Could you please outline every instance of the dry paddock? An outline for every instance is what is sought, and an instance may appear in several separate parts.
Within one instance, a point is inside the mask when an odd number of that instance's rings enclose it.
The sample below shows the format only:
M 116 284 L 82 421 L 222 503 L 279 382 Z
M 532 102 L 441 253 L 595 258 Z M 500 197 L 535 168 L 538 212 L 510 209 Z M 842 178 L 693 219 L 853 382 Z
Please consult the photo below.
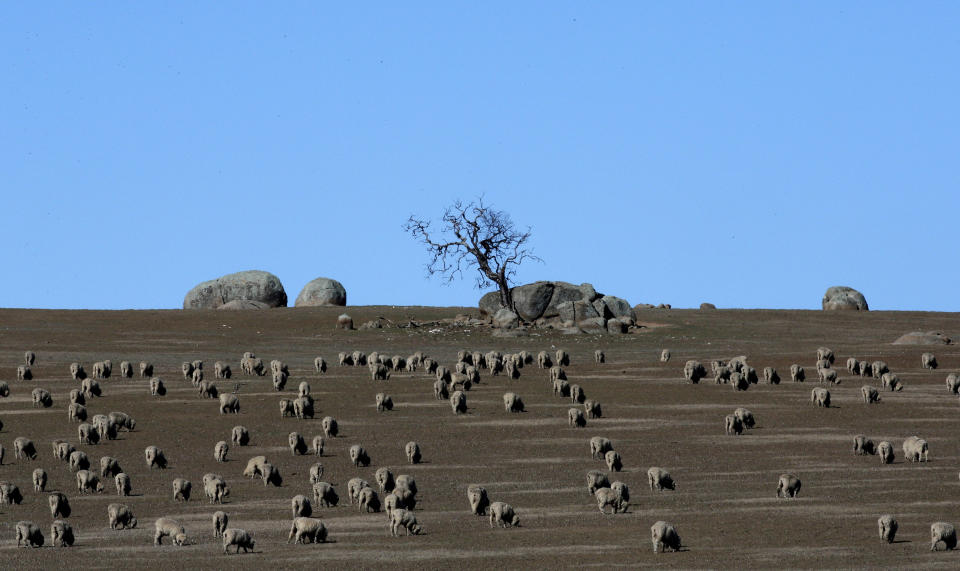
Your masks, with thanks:
M 11 385 L 12 396 L 0 400 L 1 442 L 7 449 L 0 479 L 17 483 L 26 498 L 21 505 L 0 505 L 0 557 L 6 568 L 48 568 L 67 562 L 80 568 L 204 568 L 284 566 L 463 568 L 610 566 L 700 568 L 848 568 L 853 567 L 958 568 L 960 553 L 930 553 L 929 524 L 940 519 L 960 525 L 960 404 L 943 386 L 946 373 L 960 369 L 957 346 L 934 347 L 941 369 L 920 369 L 921 348 L 889 344 L 906 331 L 937 329 L 959 335 L 957 314 L 893 312 L 732 311 L 650 310 L 640 317 L 649 327 L 634 335 L 562 335 L 544 330 L 519 338 L 493 338 L 487 329 L 425 327 L 346 332 L 331 327 L 342 308 L 288 309 L 262 311 L 68 311 L 0 310 L 0 377 Z M 486 375 L 468 394 L 469 414 L 457 416 L 433 395 L 430 376 L 395 372 L 388 382 L 372 382 L 365 367 L 337 367 L 337 352 L 357 350 L 405 355 L 420 350 L 451 368 L 457 349 L 512 351 L 566 348 L 572 357 L 567 376 L 603 405 L 603 417 L 578 430 L 567 426 L 568 400 L 553 396 L 546 371 L 527 365 L 518 381 Z M 76 425 L 67 422 L 68 364 L 112 359 L 115 375 L 102 383 L 104 395 L 87 403 L 91 415 L 123 410 L 137 419 L 137 430 L 96 446 L 80 446 L 95 464 L 103 454 L 116 457 L 133 482 L 133 497 L 118 500 L 109 481 L 105 494 L 78 496 L 68 467 L 51 457 L 50 441 L 60 437 L 77 445 Z M 337 508 L 314 508 L 330 530 L 330 544 L 287 546 L 291 496 L 311 493 L 307 470 L 317 457 L 290 455 L 286 434 L 298 430 L 310 442 L 325 414 L 337 417 L 342 431 L 319 460 L 344 501 Z M 385 514 L 361 514 L 346 502 L 346 481 L 358 475 L 373 483 L 373 472 L 381 466 L 415 476 L 420 492 L 416 514 L 426 531 L 424 536 L 391 538 Z M 49 472 L 48 490 L 64 490 L 71 499 L 77 544 L 72 548 L 17 549 L 13 527 L 19 519 L 38 522 L 50 540 L 46 494 L 33 493 L 30 474 L 38 465 Z M 629 513 L 603 517 L 585 487 L 585 472 L 605 467 L 590 458 L 588 438 L 608 436 L 623 457 L 624 471 L 611 477 L 628 483 L 632 495 Z M 729 358 L 741 353 L 758 370 L 773 365 L 786 380 L 778 386 L 759 384 L 739 393 L 709 380 L 695 387 L 680 380 L 685 359 Z M 250 531 L 257 543 L 255 553 L 225 556 L 213 536 L 209 517 L 217 509 L 203 498 L 201 476 L 208 471 L 223 474 L 232 489 L 224 508 L 234 526 Z M 208 380 L 217 359 L 231 363 L 234 379 L 216 382 L 222 391 L 239 384 L 240 416 L 219 416 L 216 401 L 200 399 L 179 372 L 181 361 L 203 359 Z M 842 369 L 847 356 L 885 360 L 907 386 L 902 393 L 883 393 L 883 402 L 868 407 L 859 400 L 862 381 Z M 469 513 L 465 488 L 472 483 L 483 484 L 492 498 L 513 504 L 523 526 L 501 531 Z M 822 410 L 810 404 L 816 349 L 823 344 L 835 350 L 842 385 L 830 388 L 835 406 Z M 284 395 L 273 392 L 269 378 L 239 375 L 239 359 L 244 351 L 287 362 L 292 374 Z M 380 315 L 396 322 L 449 318 L 465 308 L 348 307 L 357 324 Z M 316 420 L 281 419 L 276 402 L 308 380 L 317 402 Z M 164 398 L 151 398 L 145 378 L 117 379 L 119 361 L 152 361 L 170 391 Z M 192 543 L 184 548 L 152 545 L 154 519 L 171 516 L 184 522 Z M 285 478 L 281 488 L 265 487 L 240 475 L 248 457 L 264 453 Z M 686 547 L 681 553 L 652 554 L 649 528 L 657 519 L 675 523 Z M 890 466 L 851 453 L 854 434 L 893 442 L 898 459 Z M 216 464 L 212 448 L 238 423 L 251 429 L 252 446 L 231 448 L 227 464 Z M 141 525 L 133 531 L 113 531 L 107 526 L 106 505 L 119 500 L 131 505 Z M 740 405 L 753 410 L 759 425 L 739 438 L 723 434 L 723 417 Z M 913 434 L 930 442 L 929 464 L 904 463 L 900 444 Z M 676 492 L 654 493 L 646 485 L 646 470 L 653 465 L 668 468 L 679 485 Z M 796 473 L 804 483 L 799 498 L 788 502 L 774 497 L 779 473 Z M 894 513 L 901 525 L 896 544 L 881 544 L 875 521 L 883 513 Z M 147 470 L 142 450 L 151 443 L 163 448 L 171 464 L 166 471 Z M 194 497 L 186 505 L 173 502 L 170 485 L 177 476 L 194 482 Z M 15 381 L 15 370 L 27 348 L 38 353 L 32 382 Z M 13 439 L 31 437 L 40 452 L 35 461 L 13 459 Z M 49 389 L 55 398 L 52 409 L 34 409 L 29 394 L 35 385 Z M 346 449 L 361 443 L 373 458 L 370 468 L 353 468 Z M 500 399 L 507 390 L 521 395 L 529 412 L 506 414 Z M 422 444 L 424 463 L 407 466 L 402 446 L 411 439 Z M 373 396 L 381 390 L 393 395 L 394 411 L 376 413 Z M 789 383 L 790 363 L 806 366 L 807 383 Z M 331 367 L 322 377 L 311 367 L 319 354 Z M 674 352 L 670 363 L 657 362 L 660 348 Z M 592 362 L 597 347 L 606 351 L 607 364 Z

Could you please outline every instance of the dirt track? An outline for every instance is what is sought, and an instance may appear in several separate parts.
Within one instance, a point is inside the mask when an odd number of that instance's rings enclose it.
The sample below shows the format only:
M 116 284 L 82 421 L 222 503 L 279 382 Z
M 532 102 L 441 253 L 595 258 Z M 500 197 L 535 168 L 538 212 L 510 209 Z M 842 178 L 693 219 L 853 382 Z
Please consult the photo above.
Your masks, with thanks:
M 201 475 L 220 472 L 232 487 L 225 509 L 233 526 L 248 529 L 258 543 L 255 554 L 228 557 L 231 566 L 295 565 L 446 567 L 532 567 L 602 565 L 693 567 L 958 567 L 960 553 L 929 553 L 929 524 L 940 519 L 960 526 L 960 409 L 943 385 L 947 372 L 960 370 L 960 348 L 934 347 L 941 369 L 920 369 L 920 348 L 889 344 L 906 331 L 939 329 L 958 337 L 958 314 L 892 312 L 830 313 L 807 311 L 648 311 L 640 320 L 661 325 L 632 336 L 565 336 L 549 332 L 518 339 L 493 338 L 487 330 L 390 329 L 346 332 L 331 328 L 342 308 L 256 311 L 50 311 L 0 310 L 0 378 L 10 383 L 12 396 L 0 400 L 1 442 L 7 450 L 0 479 L 16 483 L 26 498 L 21 505 L 0 505 L 0 558 L 21 567 L 48 568 L 66 560 L 79 567 L 224 568 L 228 560 L 212 533 L 210 516 L 216 509 L 203 498 Z M 468 393 L 469 415 L 456 416 L 432 395 L 432 377 L 396 372 L 389 382 L 374 384 L 365 367 L 337 367 L 337 352 L 357 349 L 405 356 L 420 349 L 451 368 L 458 350 L 536 351 L 566 348 L 573 358 L 566 374 L 603 405 L 604 417 L 579 430 L 566 426 L 569 400 L 553 396 L 546 372 L 528 364 L 517 381 L 487 376 Z M 78 496 L 71 472 L 51 455 L 50 440 L 62 437 L 77 446 L 76 425 L 67 422 L 68 363 L 113 359 L 115 376 L 102 382 L 104 397 L 87 401 L 90 415 L 123 410 L 137 419 L 137 430 L 97 446 L 80 446 L 96 464 L 102 455 L 115 456 L 132 479 L 134 497 L 119 499 L 108 481 L 104 495 Z M 317 457 L 290 455 L 286 435 L 295 429 L 310 440 L 328 413 L 340 421 L 341 437 L 327 441 L 324 478 L 340 492 L 341 506 L 314 510 L 327 523 L 332 544 L 287 546 L 291 496 L 301 493 L 312 497 L 307 471 Z M 370 481 L 379 466 L 415 476 L 419 489 L 417 515 L 427 535 L 391 539 L 385 514 L 361 514 L 346 502 L 346 481 L 358 475 Z M 77 544 L 73 549 L 17 549 L 13 526 L 19 519 L 37 522 L 50 542 L 46 495 L 33 492 L 29 474 L 40 465 L 50 474 L 48 490 L 63 490 L 71 499 Z M 589 457 L 588 438 L 607 435 L 624 458 L 624 472 L 613 476 L 631 486 L 630 513 L 603 517 L 585 488 L 585 472 L 606 467 Z M 286 361 L 292 370 L 285 397 L 307 379 L 318 405 L 316 420 L 281 419 L 269 378 L 239 375 L 239 359 L 244 350 Z M 786 380 L 778 386 L 759 384 L 740 394 L 709 379 L 695 387 L 680 380 L 685 359 L 730 358 L 745 353 L 756 370 L 773 365 Z M 215 401 L 200 399 L 179 372 L 181 361 L 203 358 L 208 379 L 216 359 L 231 363 L 235 379 L 217 382 L 222 391 L 240 382 L 241 415 L 220 416 Z M 862 381 L 842 368 L 848 356 L 885 360 L 907 385 L 902 393 L 882 393 L 883 402 L 868 407 L 859 400 Z M 498 530 L 469 513 L 465 492 L 469 483 L 485 485 L 492 499 L 512 503 L 522 519 L 522 528 Z M 815 350 L 822 344 L 835 350 L 842 385 L 830 388 L 835 406 L 818 410 L 808 398 L 815 381 Z M 397 321 L 449 318 L 464 308 L 348 308 L 357 323 L 381 315 Z M 146 380 L 117 378 L 118 362 L 151 360 L 170 391 L 165 398 L 151 398 Z M 161 515 L 181 519 L 195 545 L 153 547 L 153 520 Z M 649 525 L 662 518 L 678 526 L 686 551 L 656 555 L 651 552 Z M 247 458 L 264 453 L 285 477 L 280 489 L 241 477 Z M 883 467 L 875 456 L 853 456 L 852 438 L 859 433 L 895 444 L 896 463 Z M 216 464 L 212 449 L 238 423 L 251 429 L 252 446 L 231 447 L 228 464 Z M 106 505 L 117 500 L 131 505 L 141 525 L 133 531 L 112 531 L 107 524 Z M 753 410 L 759 425 L 740 437 L 724 436 L 723 418 L 739 405 Z M 913 434 L 930 442 L 929 464 L 904 463 L 900 444 Z M 654 493 L 645 484 L 649 466 L 666 467 L 680 484 L 676 492 Z M 775 498 L 777 476 L 792 471 L 804 482 L 800 497 L 789 502 Z M 890 512 L 901 522 L 897 544 L 882 544 L 877 535 L 876 518 Z M 147 471 L 142 450 L 153 443 L 163 448 L 171 464 L 167 471 Z M 37 352 L 33 382 L 16 382 L 14 372 L 27 348 Z M 194 497 L 185 505 L 172 501 L 170 483 L 177 476 L 194 482 Z M 13 438 L 31 437 L 40 452 L 36 461 L 13 459 Z M 521 394 L 529 412 L 513 416 L 503 411 L 501 395 L 508 390 Z M 370 468 L 353 468 L 345 451 L 360 442 L 373 458 Z M 52 409 L 33 409 L 29 393 L 35 385 L 49 389 L 55 398 Z M 422 445 L 425 463 L 407 466 L 402 445 L 411 439 Z M 389 392 L 397 408 L 378 414 L 372 404 L 377 391 Z M 806 384 L 789 383 L 789 364 L 800 363 L 808 370 Z M 311 370 L 314 356 L 323 355 L 332 367 L 321 377 Z M 656 362 L 663 346 L 674 351 L 669 364 Z M 608 364 L 593 364 L 595 348 L 605 349 Z

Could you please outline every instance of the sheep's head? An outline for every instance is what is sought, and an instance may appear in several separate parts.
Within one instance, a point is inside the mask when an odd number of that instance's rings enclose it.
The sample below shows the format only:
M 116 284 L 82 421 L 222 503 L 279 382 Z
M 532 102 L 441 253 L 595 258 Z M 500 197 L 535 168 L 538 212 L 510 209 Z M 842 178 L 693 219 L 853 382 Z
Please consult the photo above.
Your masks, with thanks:
M 178 534 L 174 536 L 174 543 L 179 546 L 183 546 L 187 541 L 187 537 L 185 533 L 178 533 Z
M 135 517 L 131 517 L 133 518 L 130 518 L 129 527 L 132 528 L 136 528 L 138 523 L 137 519 Z

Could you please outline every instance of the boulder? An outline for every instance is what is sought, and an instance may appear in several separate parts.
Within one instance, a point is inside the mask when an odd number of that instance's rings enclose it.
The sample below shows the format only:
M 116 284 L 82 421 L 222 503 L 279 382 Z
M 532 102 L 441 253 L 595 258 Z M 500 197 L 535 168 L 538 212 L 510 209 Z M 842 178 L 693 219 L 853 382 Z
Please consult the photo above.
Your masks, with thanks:
M 612 317 L 621 318 L 627 317 L 632 318 L 633 314 L 632 308 L 626 300 L 615 296 L 605 295 L 601 299 L 612 316 Z
M 699 309 L 702 311 L 716 310 L 717 309 L 715 305 L 711 303 L 703 302 L 705 303 L 701 303 Z
M 646 303 L 641 303 L 634 306 L 634 312 L 648 309 L 652 309 L 656 308 L 656 306 L 652 304 Z
M 567 282 L 558 281 L 553 283 L 554 287 L 553 295 L 542 316 L 547 318 L 554 317 L 559 315 L 559 306 L 566 302 L 582 301 L 592 302 L 600 296 L 590 283 L 584 283 L 578 286 Z
M 627 332 L 627 324 L 617 318 L 612 318 L 607 321 L 606 327 L 609 333 L 617 334 L 621 334 Z
M 585 283 L 578 286 L 565 282 L 540 281 L 515 287 L 511 289 L 514 305 L 513 309 L 523 320 L 532 322 L 539 318 L 544 318 L 548 319 L 560 316 L 560 306 L 565 303 L 583 301 L 590 303 L 601 297 L 596 291 L 591 284 Z M 494 315 L 501 307 L 498 292 L 490 292 L 482 296 L 478 304 L 482 315 Z
M 911 332 L 903 335 L 892 343 L 896 345 L 947 345 L 952 344 L 952 339 L 948 337 L 941 332 L 937 331 L 929 331 L 927 332 Z
M 265 304 L 269 307 L 287 307 L 287 296 L 278 277 L 268 272 L 256 270 L 251 270 L 226 275 L 216 279 L 200 283 L 186 294 L 183 304 L 183 309 L 202 309 L 207 308 L 214 309 L 235 300 L 244 300 L 260 302 Z
M 222 305 L 217 308 L 219 310 L 249 310 L 270 309 L 269 305 L 263 302 L 250 300 L 233 300 Z
M 585 300 L 578 300 L 572 302 L 568 301 L 561 303 L 558 307 L 559 319 L 564 322 L 568 321 L 574 323 L 578 322 L 582 320 L 596 317 L 600 317 L 600 315 L 591 303 Z
M 514 328 L 518 326 L 518 315 L 509 309 L 502 308 L 493 316 L 493 326 L 497 328 L 506 329 Z
M 554 286 L 553 282 L 539 281 L 532 283 L 516 287 L 512 289 L 512 293 L 514 309 L 518 315 L 526 321 L 533 321 L 542 316 L 549 304 L 554 292 Z
M 822 310 L 855 310 L 866 311 L 869 309 L 865 298 L 862 293 L 852 288 L 844 286 L 833 286 L 827 290 L 822 300 Z
M 297 297 L 295 303 L 295 307 L 326 306 L 345 306 L 347 301 L 347 294 L 345 289 L 341 283 L 335 280 L 327 278 L 319 277 L 306 284 Z
M 500 295 L 499 291 L 493 291 L 483 295 L 479 302 L 479 309 L 482 316 L 493 316 L 497 311 L 503 307 L 500 301 Z
M 594 317 L 579 321 L 577 325 L 582 331 L 589 333 L 594 333 L 605 332 L 607 329 L 607 320 L 602 317 Z

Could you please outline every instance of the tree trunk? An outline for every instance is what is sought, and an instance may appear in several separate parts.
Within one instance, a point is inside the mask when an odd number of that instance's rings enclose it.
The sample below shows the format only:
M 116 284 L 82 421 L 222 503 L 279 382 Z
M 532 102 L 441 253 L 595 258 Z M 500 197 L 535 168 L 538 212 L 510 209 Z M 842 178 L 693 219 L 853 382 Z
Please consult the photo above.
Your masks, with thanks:
M 508 285 L 505 279 L 501 280 L 497 279 L 497 284 L 499 289 L 501 305 L 513 311 L 513 307 L 512 294 Z

